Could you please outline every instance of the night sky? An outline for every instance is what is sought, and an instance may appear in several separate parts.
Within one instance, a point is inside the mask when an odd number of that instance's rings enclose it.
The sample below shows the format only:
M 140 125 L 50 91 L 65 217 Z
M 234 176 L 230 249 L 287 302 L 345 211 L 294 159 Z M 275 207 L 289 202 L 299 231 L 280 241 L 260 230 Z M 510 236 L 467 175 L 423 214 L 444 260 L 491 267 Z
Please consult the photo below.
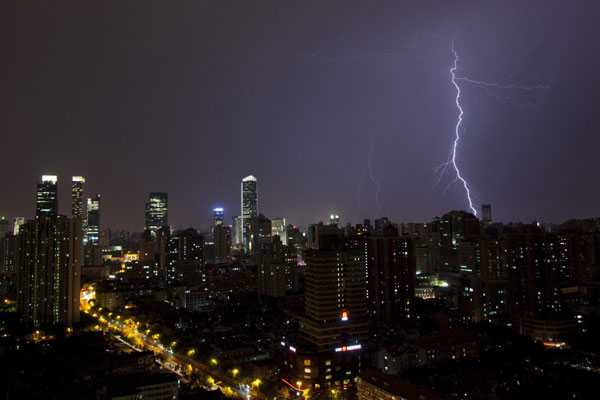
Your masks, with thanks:
M 449 71 L 453 64 L 452 39 L 459 56 L 457 75 L 471 79 L 517 85 L 550 85 L 548 90 L 497 89 L 492 97 L 480 86 L 461 81 L 465 128 L 456 161 L 477 194 L 476 207 L 491 202 L 495 220 L 560 222 L 567 219 L 600 216 L 600 3 L 596 1 L 440 1 L 247 1 L 181 2 L 151 1 L 43 2 L 7 1 L 0 4 L 0 78 L 1 180 L 0 215 L 33 217 L 35 210 L 35 184 L 43 172 L 59 174 L 60 212 L 70 214 L 70 176 L 83 175 L 87 179 L 86 196 L 102 193 L 102 228 L 142 230 L 148 191 L 169 192 L 170 223 L 178 228 L 208 226 L 213 206 L 225 206 L 227 219 L 240 213 L 240 180 L 251 173 L 259 179 L 259 212 L 303 225 L 325 219 L 332 211 L 340 215 L 343 224 L 377 216 L 376 187 L 370 172 L 380 185 L 381 213 L 395 221 L 427 221 L 450 210 L 467 208 L 464 189 L 456 185 L 443 192 L 455 176 L 446 174 L 436 186 L 436 167 L 448 158 L 458 113 Z M 366 169 L 372 137 L 372 170 Z

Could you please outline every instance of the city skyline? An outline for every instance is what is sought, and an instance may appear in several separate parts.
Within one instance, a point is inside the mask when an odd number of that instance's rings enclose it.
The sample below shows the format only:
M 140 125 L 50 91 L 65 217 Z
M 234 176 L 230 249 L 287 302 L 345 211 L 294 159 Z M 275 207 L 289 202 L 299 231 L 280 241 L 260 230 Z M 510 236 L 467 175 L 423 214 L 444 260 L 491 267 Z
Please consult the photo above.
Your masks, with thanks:
M 405 219 L 394 219 L 388 220 L 388 215 L 381 215 L 377 218 L 359 217 L 345 219 L 336 214 L 324 215 L 304 224 L 299 224 L 288 220 L 288 223 L 306 228 L 311 224 L 322 223 L 331 224 L 334 218 L 341 225 L 361 223 L 365 220 L 370 220 L 372 224 L 378 219 L 395 223 L 427 223 L 451 211 L 462 211 L 473 214 L 470 210 L 457 208 L 453 209 L 439 210 L 428 219 L 421 220 Z M 232 217 L 239 218 L 239 214 L 236 214 L 236 210 L 229 210 L 220 206 L 205 211 L 209 218 L 207 223 L 195 225 L 187 224 L 165 224 L 177 230 L 181 230 L 189 228 L 194 228 L 202 230 L 217 225 L 217 217 L 224 226 L 234 227 Z M 482 204 L 475 216 L 484 223 L 492 222 L 511 223 L 530 223 L 559 224 L 571 220 L 578 220 L 599 218 L 596 214 L 585 217 L 569 217 L 562 220 L 551 221 L 538 219 L 526 220 L 518 220 L 514 219 L 502 220 L 496 217 L 492 213 L 490 204 Z M 68 216 L 69 214 L 61 206 L 60 176 L 46 173 L 38 179 L 36 199 L 40 197 L 40 193 L 44 193 L 45 186 L 39 186 L 50 182 L 54 191 L 52 194 L 53 207 L 56 207 L 56 214 Z M 141 227 L 135 226 L 131 228 L 127 227 L 102 225 L 100 231 L 107 229 L 116 230 L 129 230 L 133 232 L 145 230 L 148 216 L 148 195 L 151 199 L 156 195 L 164 195 L 168 196 L 168 192 L 151 192 L 146 195 L 146 201 L 143 205 L 143 211 Z M 17 219 L 23 217 L 25 221 L 36 218 L 35 206 L 32 215 L 10 216 L 4 215 L 3 218 Z M 85 216 L 90 210 L 90 204 L 91 200 L 99 204 L 100 194 L 96 193 L 93 198 L 87 198 L 88 205 L 83 211 Z M 69 207 L 73 211 L 74 189 L 69 187 Z M 280 216 L 267 213 L 266 217 L 273 220 L 279 220 Z M 251 175 L 243 178 L 242 183 L 249 178 L 256 184 L 257 178 Z M 76 195 L 86 197 L 83 188 Z M 243 196 L 237 210 L 243 209 Z M 171 212 L 171 207 L 166 206 L 167 213 Z M 102 219 L 106 218 L 103 207 Z M 80 176 L 73 176 L 78 179 L 85 179 Z M 264 214 L 261 209 L 258 214 Z M 56 197 L 53 193 L 59 193 Z M 242 185 L 242 195 L 244 190 Z
M 436 169 L 447 158 L 457 118 L 456 93 L 448 71 L 453 65 L 452 40 L 458 55 L 457 77 L 519 85 L 548 85 L 541 93 L 486 92 L 484 87 L 461 81 L 464 130 L 456 158 L 475 195 L 475 208 L 491 203 L 498 221 L 557 221 L 598 216 L 599 192 L 594 164 L 600 144 L 593 104 L 598 103 L 598 55 L 593 51 L 600 35 L 592 26 L 600 6 L 592 3 L 505 6 L 467 2 L 457 5 L 435 2 L 426 5 L 402 4 L 381 8 L 369 3 L 335 4 L 289 8 L 274 2 L 262 11 L 244 3 L 233 10 L 218 4 L 173 6 L 171 19 L 154 7 L 122 8 L 118 14 L 103 6 L 82 5 L 59 14 L 53 7 L 26 9 L 20 4 L 5 5 L 4 36 L 18 35 L 1 56 L 0 68 L 6 79 L 0 97 L 6 111 L 0 118 L 9 136 L 2 161 L 2 179 L 13 183 L 12 197 L 0 203 L 0 215 L 30 217 L 32 181 L 48 171 L 60 176 L 59 193 L 62 214 L 68 215 L 68 176 L 85 176 L 87 194 L 103 193 L 103 226 L 137 231 L 144 221 L 140 205 L 151 191 L 170 192 L 170 222 L 175 226 L 209 226 L 212 208 L 222 206 L 230 217 L 239 207 L 238 180 L 251 173 L 261 180 L 261 209 L 269 216 L 284 216 L 300 226 L 323 219 L 333 211 L 346 222 L 376 217 L 379 200 L 382 215 L 397 221 L 425 221 L 445 211 L 468 208 L 460 185 L 443 192 L 454 176 L 448 175 L 435 187 Z M 231 25 L 245 27 L 238 32 L 228 30 Z
M 5 187 L 0 205 L 0 399 L 309 400 L 436 400 L 595 399 L 600 371 L 600 115 L 596 110 L 600 100 L 600 1 L 356 0 L 166 2 L 155 0 L 120 2 L 23 2 L 0 4 L 0 127 L 3 133 L 0 175 Z

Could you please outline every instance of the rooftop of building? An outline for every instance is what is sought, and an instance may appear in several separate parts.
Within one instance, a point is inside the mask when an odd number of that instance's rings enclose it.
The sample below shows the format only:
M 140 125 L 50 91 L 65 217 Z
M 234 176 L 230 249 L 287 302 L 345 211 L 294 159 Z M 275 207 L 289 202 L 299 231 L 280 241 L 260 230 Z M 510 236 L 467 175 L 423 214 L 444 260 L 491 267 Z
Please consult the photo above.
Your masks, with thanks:
M 407 343 L 412 346 L 424 349 L 434 349 L 448 347 L 454 345 L 472 342 L 477 342 L 480 338 L 480 334 L 461 328 L 457 328 L 455 329 L 447 329 L 425 337 L 408 340 Z
M 375 369 L 369 369 L 362 372 L 358 375 L 359 379 L 367 383 L 383 390 L 395 396 L 401 396 L 410 400 L 415 399 L 420 399 L 424 398 L 432 400 L 438 400 L 445 399 L 441 395 L 428 391 L 406 381 L 399 379 Z

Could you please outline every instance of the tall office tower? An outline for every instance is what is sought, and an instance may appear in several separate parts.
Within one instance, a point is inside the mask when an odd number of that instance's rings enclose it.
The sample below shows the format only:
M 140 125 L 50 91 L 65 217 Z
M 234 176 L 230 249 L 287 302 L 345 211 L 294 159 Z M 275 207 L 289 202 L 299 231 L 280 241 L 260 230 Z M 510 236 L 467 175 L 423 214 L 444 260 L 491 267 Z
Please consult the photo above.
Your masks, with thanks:
M 9 220 L 8 220 L 3 216 L 1 217 L 0 218 L 0 239 L 4 237 L 10 230 L 10 225 Z
M 57 175 L 43 175 L 41 179 L 37 184 L 36 217 L 47 216 L 54 216 L 58 215 L 57 179 Z
M 335 214 L 331 214 L 330 217 L 329 221 L 329 225 L 334 225 L 339 226 L 340 220 L 340 219 L 339 215 Z
M 71 210 L 71 214 L 73 219 L 84 219 L 83 200 L 83 192 L 85 183 L 85 179 L 80 176 L 72 176 L 72 189 Z
M 488 224 L 492 223 L 492 215 L 491 204 L 482 204 L 482 222 Z
M 278 217 L 271 220 L 271 236 L 273 237 L 277 235 L 280 239 L 283 245 L 287 245 L 287 230 L 285 218 Z
M 96 245 L 99 243 L 100 225 L 100 194 L 96 194 L 96 196 L 92 198 L 87 198 L 87 242 Z
M 213 209 L 214 222 L 214 226 L 222 225 L 224 220 L 224 209 L 220 207 L 218 207 Z
M 19 253 L 19 262 L 17 274 L 17 308 L 27 323 L 31 323 L 36 326 L 63 323 L 70 327 L 79 321 L 80 303 L 79 294 L 80 288 L 81 266 L 83 256 L 82 241 L 82 226 L 80 220 L 73 220 L 61 215 L 49 217 L 43 215 L 22 225 L 18 241 Z
M 231 260 L 231 228 L 221 224 L 214 227 L 214 231 L 215 263 L 229 263 Z
M 239 216 L 233 216 L 232 219 L 232 241 L 235 246 L 241 245 L 242 241 L 242 218 Z
M 251 244 L 251 225 L 258 215 L 258 203 L 257 180 L 252 174 L 242 179 L 241 188 L 241 206 L 242 228 L 242 241 L 244 248 L 248 251 Z
M 300 324 L 300 343 L 291 343 L 283 354 L 286 361 L 283 370 L 284 378 L 290 382 L 295 382 L 297 387 L 316 389 L 325 389 L 351 385 L 358 373 L 366 362 L 363 350 L 368 336 L 368 328 L 364 249 L 356 248 L 340 234 L 322 234 L 319 238 L 318 249 L 307 250 L 305 254 L 306 267 L 305 278 L 305 314 L 299 318 Z
M 14 235 L 18 235 L 19 233 L 20 226 L 24 224 L 25 220 L 25 218 L 23 217 L 14 217 L 13 220 L 13 233 Z
M 415 268 L 414 247 L 411 239 L 399 237 L 397 229 L 390 225 L 383 229 L 382 236 L 372 236 L 367 238 L 368 248 L 368 294 L 369 310 L 372 320 L 378 324 L 390 326 L 397 325 L 401 326 L 415 322 L 415 303 L 414 284 Z
M 160 192 L 151 192 L 149 195 L 149 200 L 145 207 L 145 229 L 149 230 L 154 236 L 157 229 L 168 226 L 168 193 Z

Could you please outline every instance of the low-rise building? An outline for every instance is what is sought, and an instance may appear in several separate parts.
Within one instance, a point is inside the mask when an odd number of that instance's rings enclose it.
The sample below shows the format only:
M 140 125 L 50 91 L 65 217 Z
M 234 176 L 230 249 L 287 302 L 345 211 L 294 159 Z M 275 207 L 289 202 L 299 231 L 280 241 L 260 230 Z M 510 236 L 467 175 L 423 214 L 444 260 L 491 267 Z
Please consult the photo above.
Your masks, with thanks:
M 422 366 L 446 360 L 456 360 L 465 357 L 477 357 L 479 354 L 479 349 L 480 335 L 474 332 L 460 328 L 448 329 L 439 332 L 432 335 L 407 341 L 407 348 L 412 349 L 416 352 L 416 366 Z
M 369 369 L 362 372 L 358 375 L 357 383 L 358 399 L 361 400 L 440 400 L 444 399 L 441 395 L 434 393 L 403 380 L 398 379 L 374 369 Z

